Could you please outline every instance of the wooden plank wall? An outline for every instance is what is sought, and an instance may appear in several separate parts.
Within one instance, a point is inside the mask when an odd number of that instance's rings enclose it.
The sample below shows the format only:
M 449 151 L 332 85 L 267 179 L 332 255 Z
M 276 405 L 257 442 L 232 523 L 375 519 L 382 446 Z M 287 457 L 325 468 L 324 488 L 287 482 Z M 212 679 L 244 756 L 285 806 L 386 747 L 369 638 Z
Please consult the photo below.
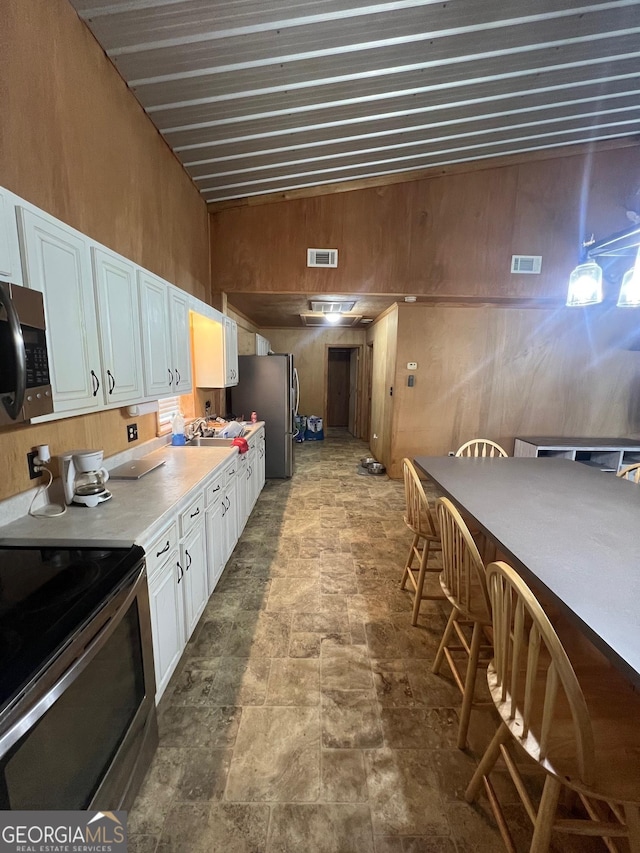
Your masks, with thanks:
M 514 298 L 565 299 L 567 276 L 577 262 L 581 241 L 593 232 L 598 238 L 630 226 L 624 210 L 640 176 L 640 146 L 555 158 L 313 198 L 224 210 L 212 214 L 212 283 L 221 291 L 331 293 L 410 293 L 461 299 L 500 299 Z M 334 270 L 306 268 L 306 250 L 308 246 L 339 248 L 339 267 Z M 542 275 L 511 275 L 510 258 L 513 253 L 543 255 Z
M 103 52 L 67 0 L 2 0 L 0 33 L 1 79 L 0 184 L 65 222 L 202 299 L 210 300 L 208 214 L 200 195 Z M 0 457 L 6 466 L 0 479 L 0 500 L 29 488 L 36 482 L 28 479 L 26 452 L 39 443 L 49 443 L 52 454 L 79 447 L 104 448 L 108 456 L 127 447 L 126 422 L 137 421 L 140 443 L 155 433 L 155 415 L 125 419 L 120 410 L 63 420 L 42 426 L 6 428 L 0 431 Z
M 392 476 L 400 476 L 400 462 L 405 455 L 448 453 L 468 439 L 481 436 L 496 440 L 511 454 L 515 435 L 611 436 L 640 437 L 640 407 L 637 402 L 640 371 L 640 351 L 628 348 L 637 345 L 637 316 L 631 311 L 596 305 L 590 309 L 524 309 L 493 307 L 443 307 L 398 305 L 397 361 L 391 421 L 392 443 L 384 458 Z M 410 372 L 406 367 L 408 361 L 418 361 L 418 369 Z M 416 376 L 414 387 L 406 385 L 409 372 Z
M 255 336 L 260 330 L 247 318 L 242 314 L 233 309 L 232 305 L 227 305 L 227 315 L 236 321 L 238 330 L 238 355 L 255 355 L 256 351 L 256 345 Z

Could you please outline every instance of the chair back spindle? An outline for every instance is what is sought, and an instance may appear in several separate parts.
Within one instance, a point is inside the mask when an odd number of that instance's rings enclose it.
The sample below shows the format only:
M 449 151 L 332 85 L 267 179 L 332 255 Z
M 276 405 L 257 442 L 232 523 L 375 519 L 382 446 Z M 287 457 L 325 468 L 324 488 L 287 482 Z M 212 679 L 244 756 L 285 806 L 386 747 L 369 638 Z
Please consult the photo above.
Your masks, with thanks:
M 624 467 L 617 473 L 617 477 L 628 480 L 636 484 L 640 484 L 640 463 L 635 463 Z
M 455 457 L 485 457 L 489 458 L 508 457 L 507 452 L 497 443 L 487 439 L 474 439 L 463 444 L 455 453 Z
M 451 501 L 446 498 L 439 498 L 436 509 L 439 525 L 443 556 L 443 571 L 441 577 L 443 588 L 450 600 L 454 601 L 465 618 L 482 622 L 490 622 L 490 605 L 486 586 L 484 565 L 477 547 L 461 515 Z
M 436 539 L 438 535 L 435 523 L 423 485 L 413 463 L 406 457 L 403 461 L 403 472 L 405 495 L 405 513 L 404 520 L 408 527 L 415 533 L 422 536 L 428 536 Z
M 561 772 L 564 765 L 570 774 L 575 767 L 583 784 L 592 784 L 595 759 L 593 729 L 585 700 L 572 666 L 556 633 L 536 598 L 518 574 L 507 564 L 500 562 L 487 566 L 487 585 L 493 612 L 493 638 L 495 655 L 488 672 L 489 685 L 499 711 L 512 733 L 541 764 L 548 762 L 549 767 Z M 565 741 L 560 745 L 553 741 L 554 724 L 559 714 L 568 719 L 569 712 L 572 720 L 570 742 Z

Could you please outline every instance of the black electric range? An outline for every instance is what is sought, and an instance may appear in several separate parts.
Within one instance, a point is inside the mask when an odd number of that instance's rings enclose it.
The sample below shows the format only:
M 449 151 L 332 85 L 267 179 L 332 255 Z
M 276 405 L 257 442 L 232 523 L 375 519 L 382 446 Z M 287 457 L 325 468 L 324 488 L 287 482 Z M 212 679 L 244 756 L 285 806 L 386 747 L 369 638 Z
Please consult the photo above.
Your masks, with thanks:
M 145 554 L 139 546 L 109 550 L 94 548 L 44 548 L 0 547 L 0 714 L 62 650 L 71 640 L 121 587 L 123 583 L 141 563 Z

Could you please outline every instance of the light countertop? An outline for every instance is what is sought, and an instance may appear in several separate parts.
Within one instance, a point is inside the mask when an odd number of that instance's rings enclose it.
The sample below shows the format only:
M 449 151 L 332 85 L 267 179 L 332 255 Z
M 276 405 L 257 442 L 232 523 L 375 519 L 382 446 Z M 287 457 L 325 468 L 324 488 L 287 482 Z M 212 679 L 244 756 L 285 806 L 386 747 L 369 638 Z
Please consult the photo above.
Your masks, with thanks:
M 65 515 L 49 518 L 38 518 L 27 515 L 0 528 L 0 546 L 62 547 L 71 543 L 77 547 L 129 547 L 135 544 L 144 546 L 163 525 L 191 491 L 210 477 L 216 469 L 238 454 L 237 447 L 176 447 L 167 445 L 143 458 L 163 459 L 166 463 L 137 480 L 109 480 L 108 486 L 113 498 L 94 508 L 68 506 Z M 263 423 L 259 422 L 245 437 L 249 438 Z

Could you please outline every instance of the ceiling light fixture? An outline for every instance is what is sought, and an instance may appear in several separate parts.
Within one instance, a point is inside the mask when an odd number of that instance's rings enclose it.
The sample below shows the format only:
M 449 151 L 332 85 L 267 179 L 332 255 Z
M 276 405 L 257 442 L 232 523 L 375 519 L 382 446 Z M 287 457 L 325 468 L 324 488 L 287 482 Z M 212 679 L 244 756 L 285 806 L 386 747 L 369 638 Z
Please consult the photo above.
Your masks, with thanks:
M 566 305 L 571 307 L 592 305 L 603 301 L 603 273 L 608 280 L 614 282 L 620 278 L 620 259 L 628 258 L 632 254 L 636 254 L 635 265 L 624 274 L 617 303 L 618 307 L 640 307 L 640 228 L 637 224 L 631 229 L 611 236 L 601 241 L 590 240 L 583 243 L 581 263 L 573 270 L 570 277 Z
M 325 314 L 325 318 L 331 323 L 336 323 L 340 321 L 341 315 L 339 312 L 331 312 Z
M 417 297 L 415 296 L 405 296 L 404 299 L 405 302 L 409 303 L 413 303 L 417 301 Z

